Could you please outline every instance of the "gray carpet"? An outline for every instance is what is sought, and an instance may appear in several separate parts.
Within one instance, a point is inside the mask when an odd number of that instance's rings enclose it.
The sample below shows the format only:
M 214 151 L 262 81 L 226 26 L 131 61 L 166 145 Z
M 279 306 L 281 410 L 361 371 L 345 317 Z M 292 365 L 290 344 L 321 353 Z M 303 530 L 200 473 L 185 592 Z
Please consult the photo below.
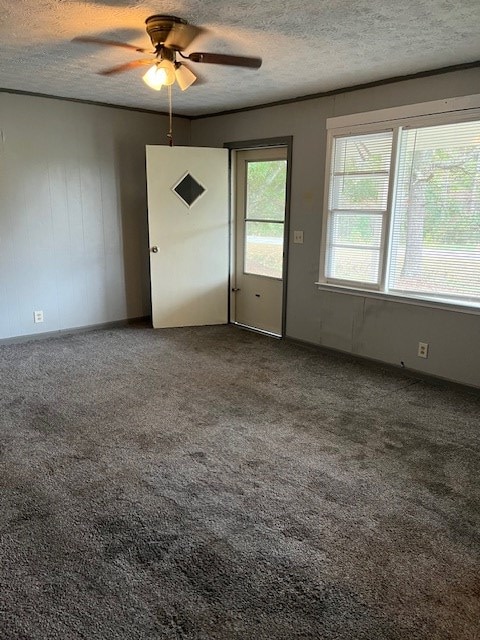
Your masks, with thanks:
M 228 326 L 156 331 L 139 326 L 74 335 L 15 345 L 0 346 L 0 638 L 5 639 L 176 639 L 185 639 L 460 640 L 478 640 L 480 612 L 479 548 L 479 478 L 480 396 L 477 392 L 430 384 L 397 372 L 303 346 L 277 341 Z

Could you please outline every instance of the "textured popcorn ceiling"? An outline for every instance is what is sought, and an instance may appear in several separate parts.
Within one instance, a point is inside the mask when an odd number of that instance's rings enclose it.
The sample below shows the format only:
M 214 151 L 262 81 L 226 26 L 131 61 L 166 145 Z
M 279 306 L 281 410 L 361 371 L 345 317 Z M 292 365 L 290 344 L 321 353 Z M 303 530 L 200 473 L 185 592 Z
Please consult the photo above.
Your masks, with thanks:
M 154 92 L 141 81 L 142 70 L 134 70 L 113 78 L 96 75 L 97 70 L 144 56 L 125 50 L 70 42 L 75 35 L 88 35 L 120 40 L 148 47 L 150 42 L 144 30 L 144 19 L 155 12 L 172 14 L 207 28 L 208 32 L 197 39 L 187 51 L 209 51 L 263 57 L 263 65 L 259 71 L 211 65 L 191 64 L 192 69 L 206 81 L 182 93 L 177 86 L 174 90 L 174 111 L 179 114 L 196 115 L 275 101 L 480 59 L 480 0 L 279 0 L 262 2 L 249 0 L 182 0 L 158 2 L 143 0 L 0 0 L 0 88 L 12 89 L 162 111 L 168 108 L 167 92 Z

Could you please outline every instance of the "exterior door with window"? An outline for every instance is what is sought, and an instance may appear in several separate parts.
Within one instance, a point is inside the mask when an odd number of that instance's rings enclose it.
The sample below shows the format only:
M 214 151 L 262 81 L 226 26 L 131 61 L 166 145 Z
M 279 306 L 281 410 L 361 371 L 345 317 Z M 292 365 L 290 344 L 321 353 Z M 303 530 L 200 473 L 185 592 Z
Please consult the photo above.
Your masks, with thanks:
M 234 261 L 234 272 L 232 280 L 232 320 L 238 324 L 270 333 L 278 336 L 282 335 L 284 275 L 287 162 L 287 147 L 274 147 L 236 152 L 236 189 Z

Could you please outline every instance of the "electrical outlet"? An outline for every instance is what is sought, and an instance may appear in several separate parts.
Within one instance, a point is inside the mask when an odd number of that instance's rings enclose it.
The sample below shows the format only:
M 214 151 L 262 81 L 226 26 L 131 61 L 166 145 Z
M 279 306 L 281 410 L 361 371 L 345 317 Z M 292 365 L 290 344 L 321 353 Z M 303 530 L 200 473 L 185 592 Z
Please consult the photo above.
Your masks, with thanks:
M 293 232 L 293 242 L 299 244 L 303 244 L 304 240 L 304 232 L 298 230 Z
M 38 311 L 34 311 L 34 323 L 40 323 L 44 322 L 43 310 L 36 310 Z
M 428 358 L 429 343 L 419 342 L 418 345 L 418 349 L 417 353 L 418 357 L 424 358 Z

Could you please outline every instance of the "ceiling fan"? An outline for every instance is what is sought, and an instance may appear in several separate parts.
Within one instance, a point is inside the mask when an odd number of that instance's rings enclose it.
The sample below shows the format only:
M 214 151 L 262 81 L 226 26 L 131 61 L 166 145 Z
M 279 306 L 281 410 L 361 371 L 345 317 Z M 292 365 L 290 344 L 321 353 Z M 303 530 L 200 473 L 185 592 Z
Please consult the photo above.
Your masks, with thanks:
M 101 75 L 109 76 L 144 66 L 151 66 L 143 77 L 147 85 L 156 90 L 160 90 L 164 86 L 170 86 L 177 82 L 182 90 L 186 90 L 197 79 L 195 75 L 183 60 L 195 63 L 203 63 L 225 65 L 258 69 L 262 63 L 261 58 L 229 55 L 225 54 L 202 52 L 196 52 L 186 55 L 182 53 L 205 29 L 193 25 L 182 19 L 175 16 L 159 14 L 150 16 L 146 20 L 146 29 L 154 48 L 154 52 L 126 43 L 87 36 L 76 37 L 72 41 L 120 47 L 142 53 L 151 53 L 156 57 L 135 60 L 99 71 Z M 183 59 L 178 60 L 177 55 Z

